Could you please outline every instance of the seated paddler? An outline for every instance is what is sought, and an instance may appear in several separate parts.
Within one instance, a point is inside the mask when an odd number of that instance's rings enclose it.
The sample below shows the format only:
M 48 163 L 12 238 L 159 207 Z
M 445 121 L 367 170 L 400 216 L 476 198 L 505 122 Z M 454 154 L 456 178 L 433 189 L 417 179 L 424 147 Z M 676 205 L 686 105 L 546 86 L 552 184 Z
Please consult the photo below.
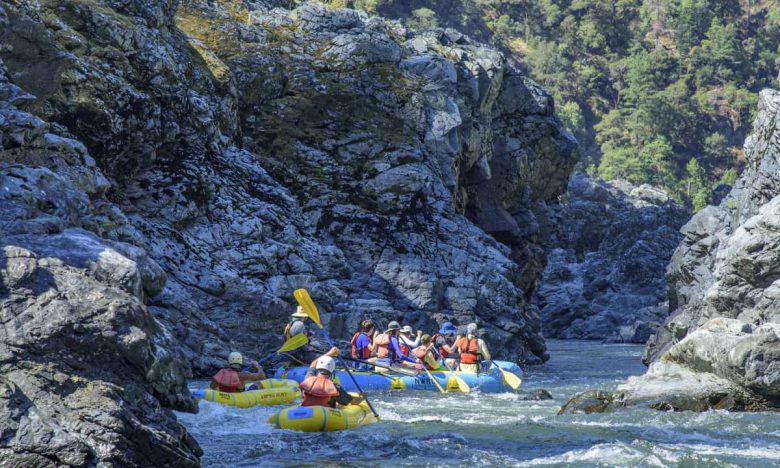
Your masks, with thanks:
M 233 393 L 247 390 L 246 385 L 249 382 L 254 382 L 267 379 L 263 369 L 256 361 L 252 361 L 251 365 L 255 368 L 256 372 L 250 372 L 242 371 L 243 361 L 243 356 L 238 352 L 233 351 L 228 355 L 228 367 L 222 368 L 213 376 L 210 388 L 224 392 Z M 258 387 L 254 386 L 255 390 Z
M 353 396 L 332 380 L 335 371 L 336 363 L 335 357 L 339 354 L 339 348 L 333 347 L 329 351 L 312 362 L 303 381 L 299 385 L 303 398 L 300 406 L 327 406 L 333 408 L 350 405 L 358 405 L 365 400 L 364 395 L 358 396 Z

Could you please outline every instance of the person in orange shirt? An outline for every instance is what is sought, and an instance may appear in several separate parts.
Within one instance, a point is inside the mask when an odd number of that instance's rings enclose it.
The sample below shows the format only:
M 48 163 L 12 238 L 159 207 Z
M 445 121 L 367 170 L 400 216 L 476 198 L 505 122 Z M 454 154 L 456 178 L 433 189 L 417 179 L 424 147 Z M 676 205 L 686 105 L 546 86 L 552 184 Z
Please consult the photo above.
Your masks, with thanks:
M 458 366 L 458 371 L 473 373 L 478 373 L 480 369 L 480 364 L 482 360 L 489 361 L 491 357 L 490 353 L 483 339 L 476 337 L 477 325 L 471 322 L 467 327 L 467 332 L 466 336 L 460 336 L 452 346 L 458 350 L 460 357 L 460 362 Z

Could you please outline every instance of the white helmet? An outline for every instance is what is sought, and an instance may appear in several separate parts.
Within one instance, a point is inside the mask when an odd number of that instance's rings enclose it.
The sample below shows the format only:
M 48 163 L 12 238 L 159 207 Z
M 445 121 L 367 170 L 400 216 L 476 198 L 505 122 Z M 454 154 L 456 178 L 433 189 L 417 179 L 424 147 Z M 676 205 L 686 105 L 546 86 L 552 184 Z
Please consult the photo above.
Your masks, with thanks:
M 238 352 L 231 352 L 229 355 L 228 359 L 228 363 L 232 366 L 236 366 L 240 367 L 243 363 L 243 359 L 242 355 Z
M 336 362 L 334 358 L 330 356 L 323 356 L 318 359 L 316 366 L 316 370 L 323 370 L 327 371 L 332 374 L 335 370 Z

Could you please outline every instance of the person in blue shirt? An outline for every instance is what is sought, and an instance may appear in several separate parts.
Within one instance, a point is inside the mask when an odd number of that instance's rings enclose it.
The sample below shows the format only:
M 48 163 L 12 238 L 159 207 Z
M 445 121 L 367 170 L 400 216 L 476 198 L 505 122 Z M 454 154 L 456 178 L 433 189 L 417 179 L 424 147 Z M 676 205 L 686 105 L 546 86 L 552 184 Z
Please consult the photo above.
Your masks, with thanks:
M 401 350 L 398 337 L 400 329 L 400 324 L 396 321 L 392 321 L 388 324 L 388 328 L 384 333 L 377 335 L 374 339 L 373 346 L 374 362 L 385 365 L 398 364 L 415 369 L 419 359 L 414 359 L 404 354 Z
M 372 320 L 369 319 L 361 321 L 360 328 L 353 336 L 351 340 L 352 356 L 355 359 L 367 360 L 371 358 L 373 344 L 373 340 L 375 333 L 375 326 Z M 355 367 L 362 369 L 367 366 L 365 364 L 355 363 Z

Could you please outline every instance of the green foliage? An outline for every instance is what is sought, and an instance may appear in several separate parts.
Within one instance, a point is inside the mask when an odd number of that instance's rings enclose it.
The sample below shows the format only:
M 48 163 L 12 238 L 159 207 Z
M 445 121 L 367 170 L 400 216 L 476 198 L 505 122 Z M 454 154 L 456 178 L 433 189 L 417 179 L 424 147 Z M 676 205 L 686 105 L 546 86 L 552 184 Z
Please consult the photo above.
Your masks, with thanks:
M 780 2 L 731 0 L 458 0 L 449 3 L 431 0 L 353 0 L 357 7 L 395 17 L 415 27 L 434 25 L 459 28 L 477 39 L 494 43 L 525 64 L 532 77 L 551 90 L 556 98 L 558 114 L 583 147 L 580 167 L 606 179 L 620 177 L 639 183 L 645 182 L 658 184 L 695 209 L 712 202 L 712 186 L 738 172 L 743 137 L 748 133 L 756 110 L 757 94 L 764 87 L 779 86 L 777 58 L 780 54 Z M 364 7 L 358 2 L 383 2 Z
M 724 185 L 733 186 L 736 182 L 738 175 L 736 169 L 732 168 L 728 168 L 730 169 L 726 169 L 719 180 L 719 185 Z

